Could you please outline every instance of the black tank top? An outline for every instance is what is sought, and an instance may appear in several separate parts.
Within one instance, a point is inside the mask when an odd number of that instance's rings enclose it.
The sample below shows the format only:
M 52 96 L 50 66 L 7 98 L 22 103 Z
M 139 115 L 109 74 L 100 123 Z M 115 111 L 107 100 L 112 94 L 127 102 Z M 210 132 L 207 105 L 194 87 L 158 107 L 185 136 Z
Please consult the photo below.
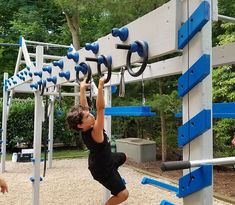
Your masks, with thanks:
M 112 171 L 114 167 L 114 162 L 111 153 L 111 148 L 109 140 L 105 131 L 104 129 L 103 133 L 104 137 L 104 141 L 102 143 L 98 143 L 93 140 L 91 132 L 92 132 L 93 128 L 92 128 L 85 132 L 82 132 L 82 137 L 83 141 L 89 150 L 90 151 L 89 156 L 88 163 L 90 171 L 91 170 L 99 172 L 99 171 L 104 172 L 110 172 Z

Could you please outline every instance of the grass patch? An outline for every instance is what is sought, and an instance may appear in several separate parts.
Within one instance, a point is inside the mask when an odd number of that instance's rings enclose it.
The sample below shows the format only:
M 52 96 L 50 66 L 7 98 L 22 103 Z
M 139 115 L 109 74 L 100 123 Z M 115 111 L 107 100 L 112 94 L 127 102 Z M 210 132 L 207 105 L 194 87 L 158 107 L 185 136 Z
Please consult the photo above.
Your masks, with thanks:
M 77 158 L 84 158 L 88 157 L 89 152 L 86 150 L 87 151 L 71 150 L 56 150 L 54 151 L 53 152 L 53 159 L 60 159 Z M 12 153 L 7 153 L 6 158 L 7 162 L 8 161 L 12 160 Z M 42 159 L 44 157 L 44 153 L 42 151 L 41 155 Z

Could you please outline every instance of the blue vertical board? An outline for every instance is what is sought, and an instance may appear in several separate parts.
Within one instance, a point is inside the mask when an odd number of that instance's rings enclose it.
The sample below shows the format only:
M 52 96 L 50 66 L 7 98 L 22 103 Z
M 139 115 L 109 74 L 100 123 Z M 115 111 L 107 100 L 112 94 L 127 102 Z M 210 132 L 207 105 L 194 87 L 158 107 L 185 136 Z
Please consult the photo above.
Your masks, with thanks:
M 199 168 L 186 175 L 182 176 L 179 180 L 179 191 L 177 195 L 179 198 L 184 197 L 185 197 L 204 188 L 211 185 L 212 183 L 212 165 L 204 165 Z
M 210 55 L 204 54 L 185 72 L 179 79 L 178 82 L 178 95 L 182 97 L 186 94 L 195 86 L 200 82 L 207 76 L 210 74 Z
M 204 109 L 199 113 L 187 122 L 178 128 L 178 146 L 181 147 L 188 143 L 205 132 L 209 129 L 211 128 L 211 110 L 206 110 Z
M 183 49 L 188 42 L 195 36 L 197 32 L 201 30 L 206 23 L 210 20 L 210 6 L 208 2 L 207 1 L 203 1 L 199 6 L 189 18 L 181 27 L 178 32 L 178 47 L 179 49 Z

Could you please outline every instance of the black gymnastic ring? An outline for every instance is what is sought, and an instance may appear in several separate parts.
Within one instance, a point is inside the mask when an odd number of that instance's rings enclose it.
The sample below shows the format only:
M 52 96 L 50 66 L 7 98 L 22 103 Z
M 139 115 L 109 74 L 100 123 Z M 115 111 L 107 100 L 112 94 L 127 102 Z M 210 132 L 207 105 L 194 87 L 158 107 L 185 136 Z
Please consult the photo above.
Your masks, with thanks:
M 126 60 L 126 66 L 128 71 L 131 76 L 136 77 L 142 74 L 144 71 L 147 65 L 148 59 L 148 46 L 142 41 L 136 41 L 134 42 L 138 44 L 138 46 L 140 46 L 142 48 L 143 52 L 143 62 L 139 70 L 136 72 L 133 71 L 131 65 L 131 58 L 132 52 L 130 49 L 128 52 Z
M 87 74 L 86 72 L 87 78 L 86 79 L 86 83 L 89 83 L 91 79 L 91 74 L 92 76 L 90 65 L 88 63 L 82 62 L 79 64 L 81 66 L 86 65 L 87 69 Z M 79 82 L 80 82 L 79 77 L 79 72 L 81 71 L 76 71 L 76 81 Z
M 108 83 L 111 78 L 112 71 L 111 66 L 111 64 L 104 55 L 100 55 L 104 58 L 104 65 L 107 67 L 108 71 L 107 77 L 104 82 L 104 83 Z M 97 71 L 100 78 L 104 76 L 101 71 L 101 64 L 98 63 L 97 66 Z

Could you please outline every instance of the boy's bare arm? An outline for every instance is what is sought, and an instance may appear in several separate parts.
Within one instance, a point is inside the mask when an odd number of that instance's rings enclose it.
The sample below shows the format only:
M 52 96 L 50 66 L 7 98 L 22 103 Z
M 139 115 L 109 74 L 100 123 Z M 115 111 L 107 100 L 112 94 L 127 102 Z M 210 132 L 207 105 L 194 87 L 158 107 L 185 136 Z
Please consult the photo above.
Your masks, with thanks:
M 80 105 L 84 106 L 89 107 L 88 104 L 86 96 L 86 88 L 87 88 L 89 84 L 88 84 L 84 81 L 87 79 L 84 79 L 80 84 L 80 100 L 79 98 L 80 102 Z
M 102 77 L 99 81 L 98 90 L 98 94 L 96 100 L 96 108 L 97 110 L 96 119 L 92 133 L 92 136 L 95 141 L 99 143 L 103 142 L 104 138 L 103 134 L 104 124 L 104 112 L 105 104 L 103 90 L 104 83 L 104 79 Z

